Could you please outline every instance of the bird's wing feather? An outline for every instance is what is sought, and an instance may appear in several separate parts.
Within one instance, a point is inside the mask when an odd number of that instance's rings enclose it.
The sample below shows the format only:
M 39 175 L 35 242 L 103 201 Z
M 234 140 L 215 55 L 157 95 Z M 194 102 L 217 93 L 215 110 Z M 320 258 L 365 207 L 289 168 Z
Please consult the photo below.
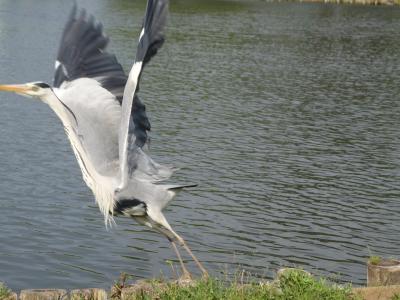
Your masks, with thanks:
M 171 176 L 173 170 L 168 167 L 157 164 L 141 149 L 143 145 L 142 140 L 141 119 L 137 117 L 140 115 L 140 109 L 143 105 L 140 101 L 136 94 L 141 74 L 143 68 L 157 52 L 164 42 L 163 30 L 165 25 L 168 8 L 168 1 L 164 0 L 149 0 L 147 4 L 146 12 L 142 30 L 139 39 L 135 62 L 132 67 L 125 87 L 122 104 L 121 123 L 119 133 L 119 154 L 121 174 L 120 188 L 126 187 L 130 178 L 134 177 L 153 181 L 157 181 L 165 179 Z
M 115 56 L 105 51 L 109 41 L 108 37 L 103 32 L 103 28 L 101 24 L 96 22 L 93 16 L 87 16 L 86 10 L 78 10 L 75 3 L 63 32 L 55 66 L 54 87 L 60 87 L 63 82 L 70 81 L 80 78 L 93 78 L 100 82 L 102 86 L 114 94 L 119 101 L 122 101 L 123 91 L 126 83 L 127 77 L 122 67 L 118 62 Z
M 98 81 L 101 85 L 115 96 L 117 100 L 121 103 L 125 86 L 127 81 L 127 77 L 122 67 L 118 62 L 115 56 L 105 51 L 109 41 L 103 30 L 102 24 L 96 22 L 93 16 L 86 14 L 85 10 L 78 11 L 76 4 L 73 7 L 66 25 L 63 32 L 55 66 L 54 87 L 60 87 L 63 83 L 72 81 L 79 78 L 91 78 Z M 131 111 L 131 114 L 135 121 L 135 126 L 136 144 L 141 147 L 148 141 L 148 137 L 147 133 L 150 129 L 150 123 L 146 114 L 145 107 L 136 95 Z

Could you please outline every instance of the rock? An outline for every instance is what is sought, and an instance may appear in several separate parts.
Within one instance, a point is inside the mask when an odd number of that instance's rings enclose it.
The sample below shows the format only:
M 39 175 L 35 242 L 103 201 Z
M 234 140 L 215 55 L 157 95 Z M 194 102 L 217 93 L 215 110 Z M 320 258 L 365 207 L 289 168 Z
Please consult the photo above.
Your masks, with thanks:
M 26 290 L 21 291 L 19 299 L 22 300 L 64 300 L 68 299 L 68 294 L 66 290 L 62 289 L 30 289 Z
M 89 289 L 80 289 L 72 290 L 70 293 L 70 299 L 73 300 L 107 300 L 107 293 L 105 290 L 96 288 L 93 288 Z
M 277 277 L 276 275 L 277 280 L 280 280 L 283 276 L 287 276 L 288 275 L 292 272 L 294 272 L 302 274 L 307 276 L 312 277 L 311 273 L 308 272 L 304 270 L 295 268 L 282 268 L 277 271 Z
M 158 299 L 158 295 L 164 291 L 167 288 L 168 284 L 177 285 L 183 287 L 193 286 L 197 283 L 194 279 L 183 278 L 185 279 L 180 279 L 170 282 L 162 282 L 143 280 L 139 280 L 135 282 L 136 283 L 125 287 L 121 290 L 121 300 L 126 300 L 134 298 L 135 295 L 148 295 L 151 299 L 154 298 Z
M 400 285 L 395 285 L 397 286 L 391 286 L 371 287 L 367 287 L 353 288 L 353 293 L 356 295 L 360 296 L 364 300 L 385 300 L 398 299 L 393 296 L 400 294 Z
M 367 277 L 367 286 L 377 286 L 396 285 L 400 285 L 400 261 L 392 259 L 381 259 L 374 263 L 368 262 L 367 269 L 368 274 Z
M 264 286 L 274 294 L 277 295 L 281 295 L 283 294 L 282 290 L 280 286 L 280 281 L 277 279 L 272 280 L 274 281 L 263 280 L 259 282 L 260 286 Z
M 122 289 L 121 294 L 121 300 L 126 300 L 131 299 L 136 295 L 140 295 L 144 294 L 149 296 L 152 297 L 157 295 L 161 290 L 165 288 L 167 284 L 165 283 L 150 282 L 145 280 L 138 280 L 132 285 L 126 287 Z

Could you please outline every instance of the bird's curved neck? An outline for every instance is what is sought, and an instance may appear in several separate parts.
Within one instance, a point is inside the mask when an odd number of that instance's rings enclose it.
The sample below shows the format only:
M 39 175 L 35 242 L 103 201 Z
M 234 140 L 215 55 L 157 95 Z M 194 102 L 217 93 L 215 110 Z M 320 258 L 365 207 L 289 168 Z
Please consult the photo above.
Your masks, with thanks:
M 109 180 L 97 172 L 90 158 L 85 150 L 79 137 L 78 126 L 78 121 L 72 109 L 65 104 L 57 95 L 57 90 L 51 92 L 42 97 L 43 102 L 47 103 L 53 111 L 54 111 L 61 121 L 81 170 L 84 181 L 93 192 L 97 203 L 105 218 L 106 224 L 110 222 L 109 212 L 113 210 L 113 188 L 110 184 Z
M 73 111 L 57 96 L 56 92 L 52 91 L 41 98 L 43 102 L 47 103 L 60 119 L 64 127 L 67 136 L 71 144 L 73 150 L 82 172 L 84 180 L 91 189 L 95 188 L 93 187 L 97 173 L 90 160 L 79 139 L 78 129 L 78 125 L 76 117 Z

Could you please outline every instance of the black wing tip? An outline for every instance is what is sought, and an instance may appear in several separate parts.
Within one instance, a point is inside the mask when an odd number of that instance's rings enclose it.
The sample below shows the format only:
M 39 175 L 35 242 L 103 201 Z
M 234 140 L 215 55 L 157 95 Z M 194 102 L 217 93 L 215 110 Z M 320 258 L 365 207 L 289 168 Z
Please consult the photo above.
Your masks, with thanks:
M 164 42 L 165 38 L 164 34 L 164 30 L 168 13 L 168 0 L 149 0 L 148 2 L 142 27 L 144 31 L 144 33 L 139 40 L 139 43 L 136 57 L 136 61 L 142 61 L 144 65 L 156 54 L 158 49 L 160 49 Z
M 76 15 L 78 10 L 78 5 L 76 0 L 72 2 L 74 3 L 73 4 L 69 17 L 69 19 L 71 19 L 75 18 Z
M 143 22 L 143 27 L 145 28 L 145 32 L 152 29 L 151 27 L 156 26 L 155 30 L 160 32 L 158 33 L 162 33 L 163 30 L 166 22 L 166 18 L 168 14 L 168 5 L 169 1 L 165 0 L 149 0 L 148 3 L 146 10 L 145 16 Z
M 99 32 L 101 32 L 104 37 L 108 38 L 104 32 L 103 29 L 103 25 L 101 22 L 97 21 L 94 15 L 87 12 L 86 8 L 79 7 L 76 1 L 74 1 L 73 7 L 72 7 L 69 19 L 69 22 L 79 22 L 90 25 L 93 28 Z M 69 26 L 66 26 L 65 30 L 67 30 Z
M 126 77 L 122 67 L 114 56 L 105 51 L 111 39 L 104 33 L 102 23 L 97 21 L 95 17 L 91 14 L 87 13 L 85 9 L 79 7 L 75 1 L 71 10 L 69 19 L 64 28 L 57 56 L 57 61 L 63 65 L 63 68 L 57 68 L 53 82 L 55 87 L 59 87 L 64 81 L 70 81 L 82 77 L 87 77 L 91 78 L 96 77 Z M 122 85 L 119 82 L 118 89 Z M 125 87 L 126 78 L 123 85 Z M 117 81 L 122 83 L 122 80 Z

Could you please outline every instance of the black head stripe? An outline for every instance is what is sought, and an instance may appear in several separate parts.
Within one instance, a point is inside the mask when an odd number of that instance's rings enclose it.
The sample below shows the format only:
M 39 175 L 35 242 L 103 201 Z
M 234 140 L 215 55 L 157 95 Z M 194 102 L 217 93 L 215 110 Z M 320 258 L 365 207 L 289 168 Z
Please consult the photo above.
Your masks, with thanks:
M 41 88 L 50 88 L 50 87 L 47 83 L 41 82 L 37 82 L 39 83 L 35 83 L 33 84 Z

